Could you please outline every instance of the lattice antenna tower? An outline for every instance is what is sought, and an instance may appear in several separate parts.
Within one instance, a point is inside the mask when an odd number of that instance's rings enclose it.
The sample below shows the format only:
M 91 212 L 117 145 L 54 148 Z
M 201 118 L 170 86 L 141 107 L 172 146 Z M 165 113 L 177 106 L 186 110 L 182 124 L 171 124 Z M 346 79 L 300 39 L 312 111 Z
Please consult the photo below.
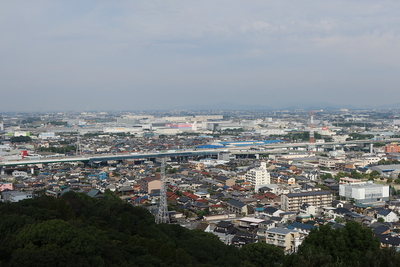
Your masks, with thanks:
M 158 213 L 156 217 L 156 223 L 170 223 L 169 212 L 168 213 L 166 192 L 167 192 L 166 188 L 165 167 L 165 158 L 162 158 L 161 163 L 161 180 L 160 197 Z

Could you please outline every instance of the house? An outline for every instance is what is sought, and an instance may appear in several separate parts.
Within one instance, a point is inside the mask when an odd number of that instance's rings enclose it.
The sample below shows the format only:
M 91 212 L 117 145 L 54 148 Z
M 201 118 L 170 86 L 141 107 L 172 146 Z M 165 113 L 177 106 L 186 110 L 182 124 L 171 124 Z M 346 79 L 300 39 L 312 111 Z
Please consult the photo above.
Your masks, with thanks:
M 258 240 L 257 236 L 254 234 L 241 232 L 237 232 L 234 236 L 231 241 L 231 245 L 232 245 L 239 248 L 247 244 L 254 243 L 256 243 Z
M 311 232 L 312 229 L 316 228 L 316 226 L 308 224 L 307 224 L 296 222 L 293 223 L 287 226 L 288 229 L 292 229 L 296 230 L 301 234 L 306 236 L 307 235 Z
M 231 199 L 227 202 L 227 209 L 229 212 L 241 215 L 245 215 L 249 214 L 249 206 L 239 200 Z
M 397 215 L 391 210 L 387 209 L 382 209 L 377 212 L 376 217 L 377 219 L 381 218 L 386 222 L 395 222 L 399 221 L 399 219 Z
M 391 231 L 392 230 L 388 227 L 384 225 L 381 225 L 379 226 L 374 229 L 373 228 L 373 233 L 376 235 L 385 235 L 390 233 Z
M 222 184 L 230 187 L 231 186 L 235 185 L 235 179 L 230 178 L 223 176 L 218 176 L 214 178 L 216 181 Z
M 9 182 L 1 182 L 0 185 L 0 191 L 8 190 L 12 190 L 10 191 L 14 190 L 13 185 L 13 183 Z
M 87 195 L 94 198 L 101 198 L 103 197 L 103 193 L 101 193 L 101 191 L 97 189 L 91 189 L 88 193 L 87 191 Z
M 211 225 L 208 223 L 201 222 L 201 223 L 197 225 L 195 229 L 199 229 L 209 233 L 211 232 Z
M 382 235 L 378 234 L 376 235 L 379 240 L 381 244 L 381 247 L 393 247 L 399 249 L 400 247 L 400 239 L 399 237 L 395 237 L 388 235 Z
M 307 203 L 305 203 L 301 205 L 299 209 L 300 213 L 301 214 L 306 215 L 310 215 L 315 217 L 317 215 L 318 209 L 316 206 L 311 205 Z
M 226 244 L 231 244 L 231 240 L 232 240 L 237 230 L 236 229 L 232 223 L 228 221 L 220 221 L 216 226 L 214 229 L 213 234 L 217 235 L 221 241 L 225 243 Z
M 263 212 L 266 215 L 270 217 L 278 217 L 279 215 L 279 214 L 283 213 L 283 211 L 278 209 L 274 207 L 268 206 L 270 207 L 266 207 Z
M 267 230 L 275 227 L 276 226 L 276 222 L 272 220 L 265 220 L 261 222 L 260 222 L 258 226 L 261 229 L 267 229 Z

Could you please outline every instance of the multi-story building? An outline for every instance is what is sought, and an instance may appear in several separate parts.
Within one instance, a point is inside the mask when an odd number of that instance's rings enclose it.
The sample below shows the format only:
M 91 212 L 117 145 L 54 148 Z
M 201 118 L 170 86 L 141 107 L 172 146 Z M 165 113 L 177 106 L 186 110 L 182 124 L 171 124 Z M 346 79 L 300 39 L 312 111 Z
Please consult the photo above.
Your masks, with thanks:
M 330 158 L 320 158 L 319 161 L 319 166 L 321 167 L 330 168 L 334 168 L 336 163 L 339 163 L 339 160 Z
M 283 249 L 285 253 L 291 253 L 296 252 L 298 247 L 301 243 L 300 233 L 296 230 L 286 229 L 288 228 L 275 227 L 277 228 L 265 229 L 260 229 L 256 232 L 260 242 L 265 242 L 265 243 L 277 246 Z
M 270 184 L 270 175 L 267 169 L 266 163 L 265 162 L 261 162 L 261 164 L 259 168 L 255 168 L 248 171 L 245 176 L 245 181 L 250 183 L 251 186 L 255 188 L 255 192 L 259 190 L 257 189 L 263 185 Z
M 294 193 L 286 194 L 281 196 L 282 200 L 282 209 L 286 211 L 298 211 L 303 204 L 307 203 L 307 204 L 319 207 L 326 206 L 330 205 L 332 201 L 332 193 L 328 191 L 313 191 L 309 192 L 299 193 Z
M 232 199 L 227 202 L 227 208 L 228 212 L 237 214 L 246 216 L 249 212 L 248 205 L 238 200 Z
M 156 190 L 161 188 L 161 180 L 156 178 L 157 177 L 145 177 L 140 180 L 140 190 L 146 192 L 151 193 L 152 190 Z
M 389 186 L 385 185 L 377 184 L 372 183 L 372 181 L 364 182 L 349 184 L 339 184 L 339 195 L 346 198 L 347 201 L 353 199 L 356 204 L 366 204 L 381 203 L 389 200 Z
M 399 146 L 396 144 L 386 144 L 384 150 L 385 148 L 385 153 L 400 153 L 400 146 Z
M 334 167 L 334 169 L 340 171 L 344 171 L 346 169 L 354 169 L 354 165 L 349 163 L 337 162 Z

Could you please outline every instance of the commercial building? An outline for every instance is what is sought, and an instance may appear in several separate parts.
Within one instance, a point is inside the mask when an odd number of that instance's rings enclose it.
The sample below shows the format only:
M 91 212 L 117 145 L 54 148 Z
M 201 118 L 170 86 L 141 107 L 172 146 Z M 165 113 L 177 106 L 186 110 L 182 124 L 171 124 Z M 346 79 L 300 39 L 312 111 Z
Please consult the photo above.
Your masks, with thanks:
M 318 207 L 326 206 L 330 205 L 333 199 L 332 197 L 332 193 L 328 191 L 311 191 L 313 192 L 296 193 L 292 193 L 281 196 L 282 200 L 282 209 L 286 211 L 298 211 L 302 205 L 306 203 Z
M 356 204 L 372 204 L 381 202 L 389 200 L 389 186 L 385 185 L 377 184 L 372 183 L 372 180 L 367 182 L 363 182 L 350 184 L 339 184 L 339 194 L 341 197 L 345 197 L 347 201 L 353 199 Z

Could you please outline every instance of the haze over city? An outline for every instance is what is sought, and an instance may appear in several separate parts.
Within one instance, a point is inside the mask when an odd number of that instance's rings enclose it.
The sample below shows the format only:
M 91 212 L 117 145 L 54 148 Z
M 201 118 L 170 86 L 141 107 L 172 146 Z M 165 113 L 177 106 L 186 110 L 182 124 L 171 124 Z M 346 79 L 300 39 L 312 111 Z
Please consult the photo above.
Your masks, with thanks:
M 77 1 L 3 1 L 0 5 L 0 32 L 3 36 L 0 41 L 0 82 L 2 101 L 0 111 L 95 110 L 121 110 L 226 107 L 237 108 L 247 107 L 284 108 L 291 106 L 305 107 L 322 105 L 349 108 L 399 107 L 398 77 L 400 60 L 399 48 L 400 5 L 398 1 L 239 1 Z

